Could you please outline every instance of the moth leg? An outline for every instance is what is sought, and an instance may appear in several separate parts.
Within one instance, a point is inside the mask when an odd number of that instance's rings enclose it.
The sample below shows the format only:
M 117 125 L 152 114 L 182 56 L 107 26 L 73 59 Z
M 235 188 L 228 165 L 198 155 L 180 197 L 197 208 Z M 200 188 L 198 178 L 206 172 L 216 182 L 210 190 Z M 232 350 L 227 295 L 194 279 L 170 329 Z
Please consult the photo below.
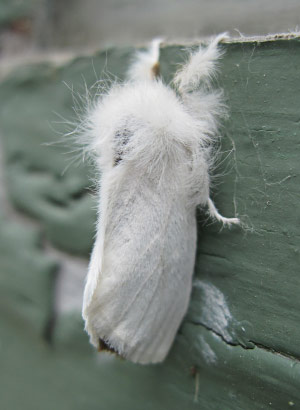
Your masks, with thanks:
M 240 224 L 240 222 L 239 218 L 227 218 L 222 216 L 218 211 L 214 203 L 211 199 L 212 198 L 208 198 L 207 204 L 208 206 L 209 215 L 213 218 L 223 223 L 223 225 L 227 225 L 229 226 L 232 224 Z

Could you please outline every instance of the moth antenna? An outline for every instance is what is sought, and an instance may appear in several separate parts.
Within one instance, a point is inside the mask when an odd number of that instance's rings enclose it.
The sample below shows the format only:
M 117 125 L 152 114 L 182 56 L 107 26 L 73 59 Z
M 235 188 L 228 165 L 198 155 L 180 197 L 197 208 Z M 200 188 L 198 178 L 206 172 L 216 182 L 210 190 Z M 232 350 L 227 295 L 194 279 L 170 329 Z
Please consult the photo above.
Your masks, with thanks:
M 221 56 L 223 54 L 221 50 L 218 46 L 219 42 L 227 38 L 228 38 L 227 33 L 222 33 L 212 39 L 212 40 L 206 48 L 200 45 L 197 51 L 191 54 L 189 60 L 175 75 L 173 82 L 179 92 L 183 94 L 193 91 L 199 85 L 201 81 L 204 85 L 209 86 L 211 78 L 215 75 L 216 69 L 216 62 Z
M 160 72 L 159 56 L 160 54 L 160 45 L 162 42 L 162 38 L 157 38 L 152 41 L 150 46 L 148 50 L 143 52 L 136 52 L 135 60 L 129 69 L 127 77 L 131 81 L 137 82 L 144 81 L 152 81 L 159 76 Z

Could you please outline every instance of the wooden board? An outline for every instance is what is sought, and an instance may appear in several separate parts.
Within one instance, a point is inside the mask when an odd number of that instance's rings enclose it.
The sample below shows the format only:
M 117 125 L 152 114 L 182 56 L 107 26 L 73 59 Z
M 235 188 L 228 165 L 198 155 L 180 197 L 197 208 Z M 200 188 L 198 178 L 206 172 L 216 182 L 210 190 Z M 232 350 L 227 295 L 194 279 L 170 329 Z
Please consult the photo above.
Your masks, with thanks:
M 0 361 L 1 371 L 0 396 L 6 409 L 128 409 L 233 409 L 279 409 L 300 408 L 300 314 L 299 225 L 300 221 L 299 196 L 300 39 L 274 39 L 232 42 L 224 45 L 226 53 L 221 63 L 217 83 L 224 88 L 230 114 L 223 130 L 222 149 L 224 153 L 216 173 L 222 174 L 216 181 L 213 196 L 220 211 L 227 216 L 239 213 L 245 228 L 223 229 L 217 224 L 204 224 L 205 214 L 199 209 L 198 222 L 199 241 L 193 293 L 188 314 L 182 325 L 170 354 L 163 364 L 156 366 L 137 366 L 103 354 L 97 359 L 84 334 L 79 312 L 58 318 L 52 332 L 53 345 L 49 346 L 35 333 L 25 332 L 7 310 L 2 312 Z M 72 145 L 41 145 L 60 139 L 48 124 L 54 119 L 53 110 L 68 119 L 72 118 L 72 93 L 61 81 L 66 81 L 75 92 L 84 93 L 83 75 L 89 88 L 104 70 L 122 79 L 132 55 L 133 49 L 111 49 L 91 57 L 79 58 L 60 68 L 46 65 L 23 68 L 14 73 L 0 85 L 0 124 L 6 167 L 6 181 L 11 200 L 17 208 L 41 222 L 40 228 L 54 245 L 69 252 L 88 255 L 93 240 L 94 200 L 86 189 L 93 172 L 86 164 L 70 165 L 66 172 L 61 174 L 70 161 L 64 154 Z M 19 245 L 10 247 L 10 269 L 3 255 L 9 251 L 3 246 L 10 234 L 5 228 L 1 237 L 0 275 L 12 269 L 21 277 L 13 283 L 4 275 L 2 281 L 16 295 L 25 276 L 32 277 L 32 266 L 23 264 Z M 168 83 L 178 63 L 183 61 L 186 54 L 180 45 L 170 45 L 162 49 L 162 73 Z M 24 324 L 24 313 L 34 320 L 29 310 L 20 312 L 18 321 Z M 36 252 L 43 256 L 43 249 L 32 248 L 32 257 L 37 260 Z M 33 281 L 42 289 L 45 283 Z M 25 240 L 21 234 L 18 244 Z M 25 269 L 14 269 L 21 264 Z

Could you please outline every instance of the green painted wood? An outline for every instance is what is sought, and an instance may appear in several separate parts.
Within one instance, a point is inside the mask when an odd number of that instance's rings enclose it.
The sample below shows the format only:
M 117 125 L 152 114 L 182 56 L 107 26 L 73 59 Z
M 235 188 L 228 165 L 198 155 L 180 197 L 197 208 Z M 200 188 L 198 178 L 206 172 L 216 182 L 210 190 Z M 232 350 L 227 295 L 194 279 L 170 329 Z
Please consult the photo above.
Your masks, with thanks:
M 224 215 L 230 216 L 237 212 L 244 223 L 243 229 L 222 230 L 219 224 L 204 224 L 205 214 L 199 210 L 199 240 L 194 287 L 190 308 L 170 354 L 163 364 L 156 366 L 140 366 L 94 352 L 82 330 L 83 325 L 79 313 L 58 318 L 52 334 L 52 347 L 32 332 L 25 331 L 22 316 L 16 322 L 2 310 L 0 364 L 5 373 L 0 385 L 0 396 L 8 409 L 46 408 L 69 409 L 233 409 L 279 409 L 300 408 L 300 385 L 299 274 L 299 127 L 300 83 L 299 79 L 300 39 L 279 39 L 264 42 L 238 42 L 224 45 L 226 53 L 221 63 L 217 83 L 223 87 L 231 113 L 223 129 L 222 149 L 225 153 L 216 172 L 223 174 L 216 182 L 213 192 L 217 206 Z M 89 87 L 95 82 L 95 71 L 100 75 L 103 69 L 122 77 L 128 66 L 132 49 L 113 49 L 90 58 L 80 58 L 59 69 L 46 65 L 23 68 L 0 85 L 0 124 L 6 161 L 6 173 L 11 200 L 17 207 L 41 221 L 48 237 L 57 246 L 72 252 L 87 254 L 92 242 L 94 213 L 84 189 L 93 173 L 86 165 L 70 166 L 65 175 L 60 174 L 69 161 L 63 153 L 67 149 L 60 145 L 46 146 L 40 143 L 56 141 L 58 137 L 46 123 L 52 119 L 51 112 L 55 110 L 67 118 L 71 117 L 72 97 L 63 80 L 82 93 L 82 73 Z M 185 54 L 180 46 L 167 46 L 162 51 L 162 72 L 168 83 L 178 63 L 183 61 Z M 19 290 L 16 282 L 11 288 L 13 293 Z M 24 275 L 30 275 L 30 269 L 24 269 Z M 20 257 L 15 253 L 16 265 Z
M 22 322 L 22 327 L 29 333 L 38 333 L 40 337 L 46 335 L 53 313 L 53 293 L 57 266 L 55 262 L 42 253 L 41 244 L 41 234 L 36 230 L 0 217 L 0 310 L 10 322 L 15 323 Z
M 0 0 L 0 26 L 4 27 L 15 21 L 19 19 L 26 18 L 32 18 L 36 7 L 40 5 L 40 0 Z
M 199 278 L 217 287 L 226 297 L 228 305 L 234 319 L 229 328 L 236 343 L 241 337 L 246 345 L 250 340 L 300 359 L 300 330 L 297 325 L 300 309 L 299 291 L 300 287 L 299 255 L 300 245 L 299 236 L 300 214 L 298 203 L 300 198 L 299 189 L 300 166 L 299 161 L 299 123 L 300 77 L 298 68 L 300 64 L 300 40 L 287 41 L 282 40 L 262 43 L 230 44 L 223 62 L 221 79 L 230 105 L 231 115 L 227 125 L 223 150 L 235 149 L 231 156 L 231 172 L 222 179 L 223 183 L 217 190 L 216 203 L 224 215 L 232 214 L 235 208 L 250 230 L 222 231 L 219 235 L 217 225 L 208 229 L 200 227 L 197 274 Z M 245 326 L 237 325 L 244 322 Z
M 63 121 L 54 111 L 62 115 L 68 114 L 69 118 L 73 103 L 71 91 L 63 84 L 64 76 L 64 70 L 57 70 L 47 65 L 39 65 L 22 69 L 1 86 L 1 120 L 2 138 L 6 163 L 8 191 L 14 204 L 21 210 L 42 221 L 49 239 L 57 246 L 65 250 L 79 254 L 88 254 L 91 248 L 93 239 L 93 229 L 96 218 L 94 209 L 95 201 L 88 188 L 90 184 L 87 174 L 87 168 L 80 158 L 76 159 L 77 153 L 67 154 L 75 149 L 62 139 L 61 133 L 61 125 L 55 123 Z M 73 77 L 71 67 L 69 80 Z
M 1 368 L 6 370 L 0 375 L 1 382 L 0 386 L 1 400 L 6 409 L 39 409 L 42 404 L 44 410 L 52 410 L 54 406 L 58 410 L 130 409 L 134 410 L 195 409 L 280 409 L 299 408 L 299 387 L 300 365 L 291 359 L 259 348 L 246 350 L 239 346 L 235 347 L 228 345 L 215 335 L 202 327 L 186 324 L 182 327 L 170 355 L 162 365 L 137 366 L 104 353 L 97 358 L 80 331 L 77 318 L 67 316 L 58 326 L 59 340 L 53 348 L 23 329 L 22 322 L 16 323 L 1 318 L 1 337 L 2 347 L 0 357 Z

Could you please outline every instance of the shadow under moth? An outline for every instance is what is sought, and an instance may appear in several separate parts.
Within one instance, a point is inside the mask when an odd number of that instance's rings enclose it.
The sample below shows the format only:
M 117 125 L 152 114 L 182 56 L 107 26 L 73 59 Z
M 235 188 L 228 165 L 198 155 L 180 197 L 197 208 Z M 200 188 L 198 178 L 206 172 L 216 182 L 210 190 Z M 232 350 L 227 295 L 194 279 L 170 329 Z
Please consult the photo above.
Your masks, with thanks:
M 188 307 L 191 291 L 196 248 L 196 206 L 207 207 L 209 215 L 225 225 L 238 224 L 239 218 L 225 218 L 218 211 L 210 198 L 210 171 L 213 164 L 213 148 L 218 130 L 218 118 L 223 111 L 222 92 L 212 89 L 211 80 L 215 75 L 217 62 L 222 53 L 219 43 L 225 36 L 220 34 L 205 47 L 200 46 L 196 52 L 190 54 L 189 60 L 175 75 L 172 88 L 164 84 L 159 77 L 159 58 L 160 40 L 154 40 L 148 51 L 138 53 L 135 61 L 129 69 L 127 82 L 116 84 L 96 101 L 86 118 L 86 132 L 90 138 L 89 149 L 92 153 L 100 173 L 99 190 L 99 213 L 96 238 L 90 262 L 84 294 L 83 319 L 92 344 L 102 350 L 110 350 L 131 361 L 144 364 L 161 362 L 166 357 Z

